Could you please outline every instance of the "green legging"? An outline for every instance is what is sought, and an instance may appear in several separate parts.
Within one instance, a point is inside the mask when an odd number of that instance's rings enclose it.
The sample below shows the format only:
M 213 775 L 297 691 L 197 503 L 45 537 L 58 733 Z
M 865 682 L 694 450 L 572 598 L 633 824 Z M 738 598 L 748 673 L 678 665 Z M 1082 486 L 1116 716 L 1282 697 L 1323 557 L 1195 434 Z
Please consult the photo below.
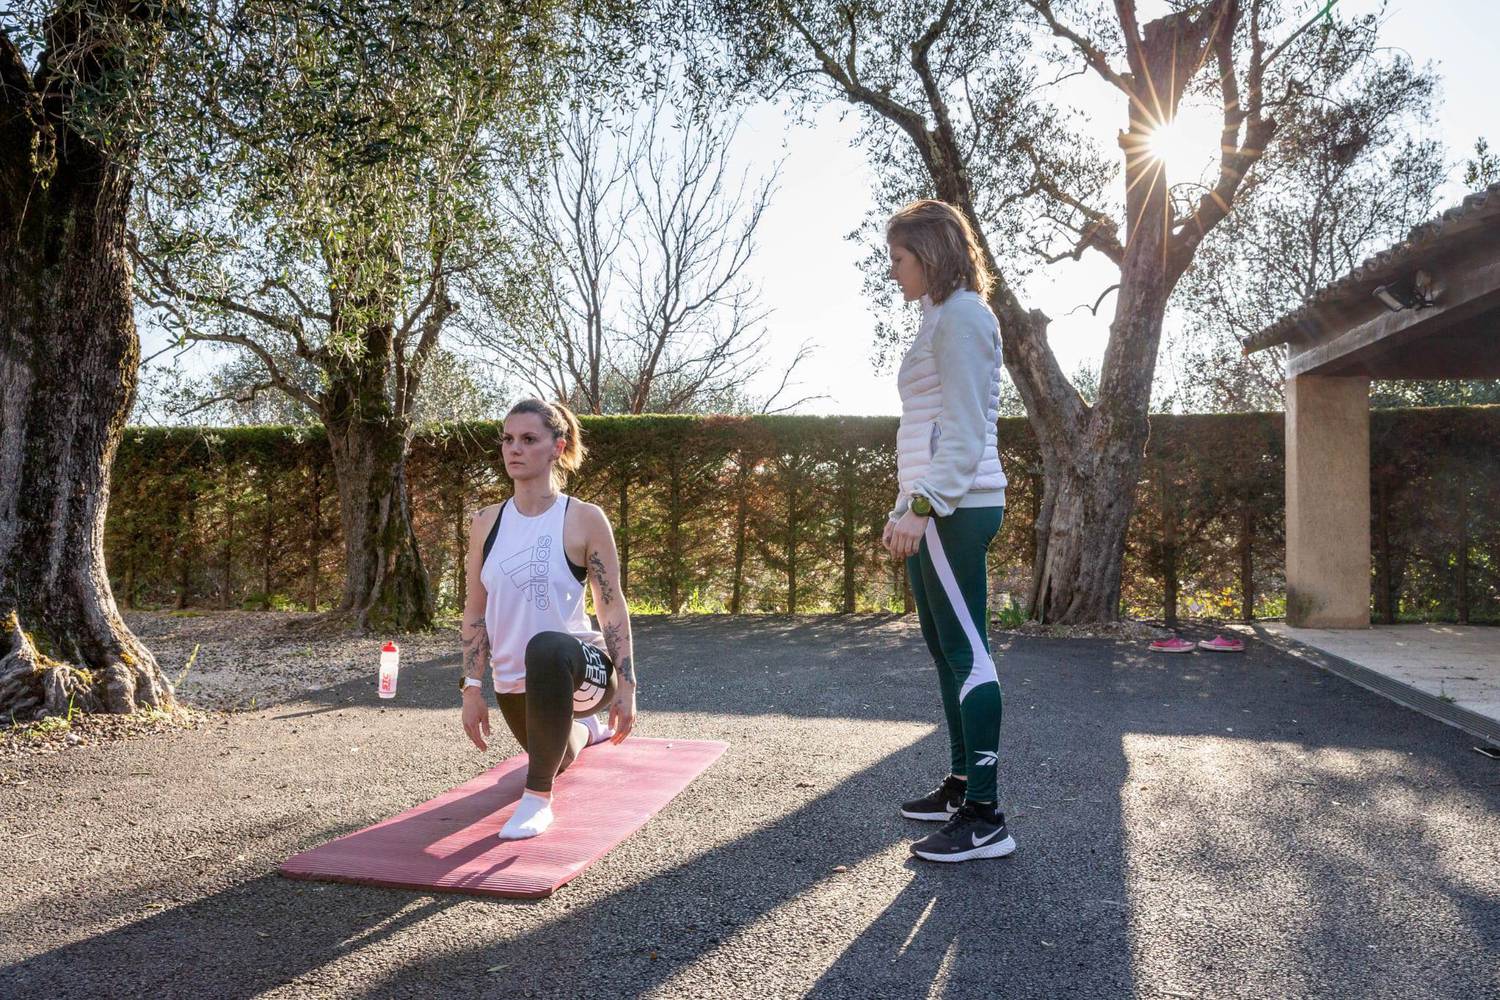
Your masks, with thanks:
M 918 553 L 907 560 L 907 570 L 924 638 L 935 661 L 950 740 L 952 774 L 968 778 L 966 799 L 978 802 L 997 802 L 997 772 L 1002 711 L 1002 697 L 987 635 L 987 551 L 1003 520 L 1003 507 L 959 508 L 947 517 L 930 517 Z

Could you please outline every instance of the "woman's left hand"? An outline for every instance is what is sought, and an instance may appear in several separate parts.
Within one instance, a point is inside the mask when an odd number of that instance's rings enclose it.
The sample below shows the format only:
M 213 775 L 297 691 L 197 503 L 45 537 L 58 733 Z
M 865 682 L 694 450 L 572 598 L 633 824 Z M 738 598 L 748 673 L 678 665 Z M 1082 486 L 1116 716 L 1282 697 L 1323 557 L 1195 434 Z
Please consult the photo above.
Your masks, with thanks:
M 926 529 L 928 518 L 907 510 L 890 531 L 887 548 L 893 556 L 904 559 L 916 555 Z
M 615 696 L 609 710 L 609 723 L 613 731 L 611 742 L 619 745 L 629 736 L 634 726 L 637 712 L 636 707 L 636 685 L 630 682 L 619 680 Z

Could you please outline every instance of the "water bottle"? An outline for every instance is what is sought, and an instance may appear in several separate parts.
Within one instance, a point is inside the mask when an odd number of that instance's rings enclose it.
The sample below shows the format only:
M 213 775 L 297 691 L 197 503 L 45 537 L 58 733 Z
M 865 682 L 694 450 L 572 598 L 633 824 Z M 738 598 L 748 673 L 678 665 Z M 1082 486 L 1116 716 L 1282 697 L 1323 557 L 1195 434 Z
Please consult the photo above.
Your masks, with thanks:
M 399 650 L 397 644 L 392 641 L 387 641 L 381 648 L 379 667 L 379 682 L 378 693 L 380 698 L 387 699 L 395 697 L 397 689 L 399 666 Z

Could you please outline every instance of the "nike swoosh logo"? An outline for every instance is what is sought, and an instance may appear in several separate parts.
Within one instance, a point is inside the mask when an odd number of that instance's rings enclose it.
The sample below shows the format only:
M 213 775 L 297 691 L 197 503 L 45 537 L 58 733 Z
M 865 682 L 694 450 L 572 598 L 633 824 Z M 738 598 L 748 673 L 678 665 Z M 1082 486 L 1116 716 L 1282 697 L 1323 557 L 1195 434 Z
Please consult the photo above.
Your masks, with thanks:
M 976 833 L 970 836 L 974 847 L 978 847 L 983 846 L 1002 832 L 1004 828 L 1001 827 L 982 838 Z

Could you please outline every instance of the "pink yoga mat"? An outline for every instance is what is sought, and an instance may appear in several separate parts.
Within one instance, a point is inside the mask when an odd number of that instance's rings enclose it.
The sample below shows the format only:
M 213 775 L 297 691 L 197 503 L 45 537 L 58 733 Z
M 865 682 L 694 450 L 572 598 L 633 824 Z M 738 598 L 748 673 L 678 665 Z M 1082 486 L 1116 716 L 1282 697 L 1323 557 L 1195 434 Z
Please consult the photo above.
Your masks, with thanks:
M 524 786 L 527 759 L 524 753 L 429 801 L 375 825 L 289 858 L 278 867 L 284 877 L 536 899 L 550 895 L 635 831 L 716 760 L 728 746 L 718 741 L 669 740 L 632 737 L 619 746 L 606 743 L 586 749 L 554 786 L 555 822 L 543 835 L 524 841 L 501 841 L 495 836 L 511 814 Z

